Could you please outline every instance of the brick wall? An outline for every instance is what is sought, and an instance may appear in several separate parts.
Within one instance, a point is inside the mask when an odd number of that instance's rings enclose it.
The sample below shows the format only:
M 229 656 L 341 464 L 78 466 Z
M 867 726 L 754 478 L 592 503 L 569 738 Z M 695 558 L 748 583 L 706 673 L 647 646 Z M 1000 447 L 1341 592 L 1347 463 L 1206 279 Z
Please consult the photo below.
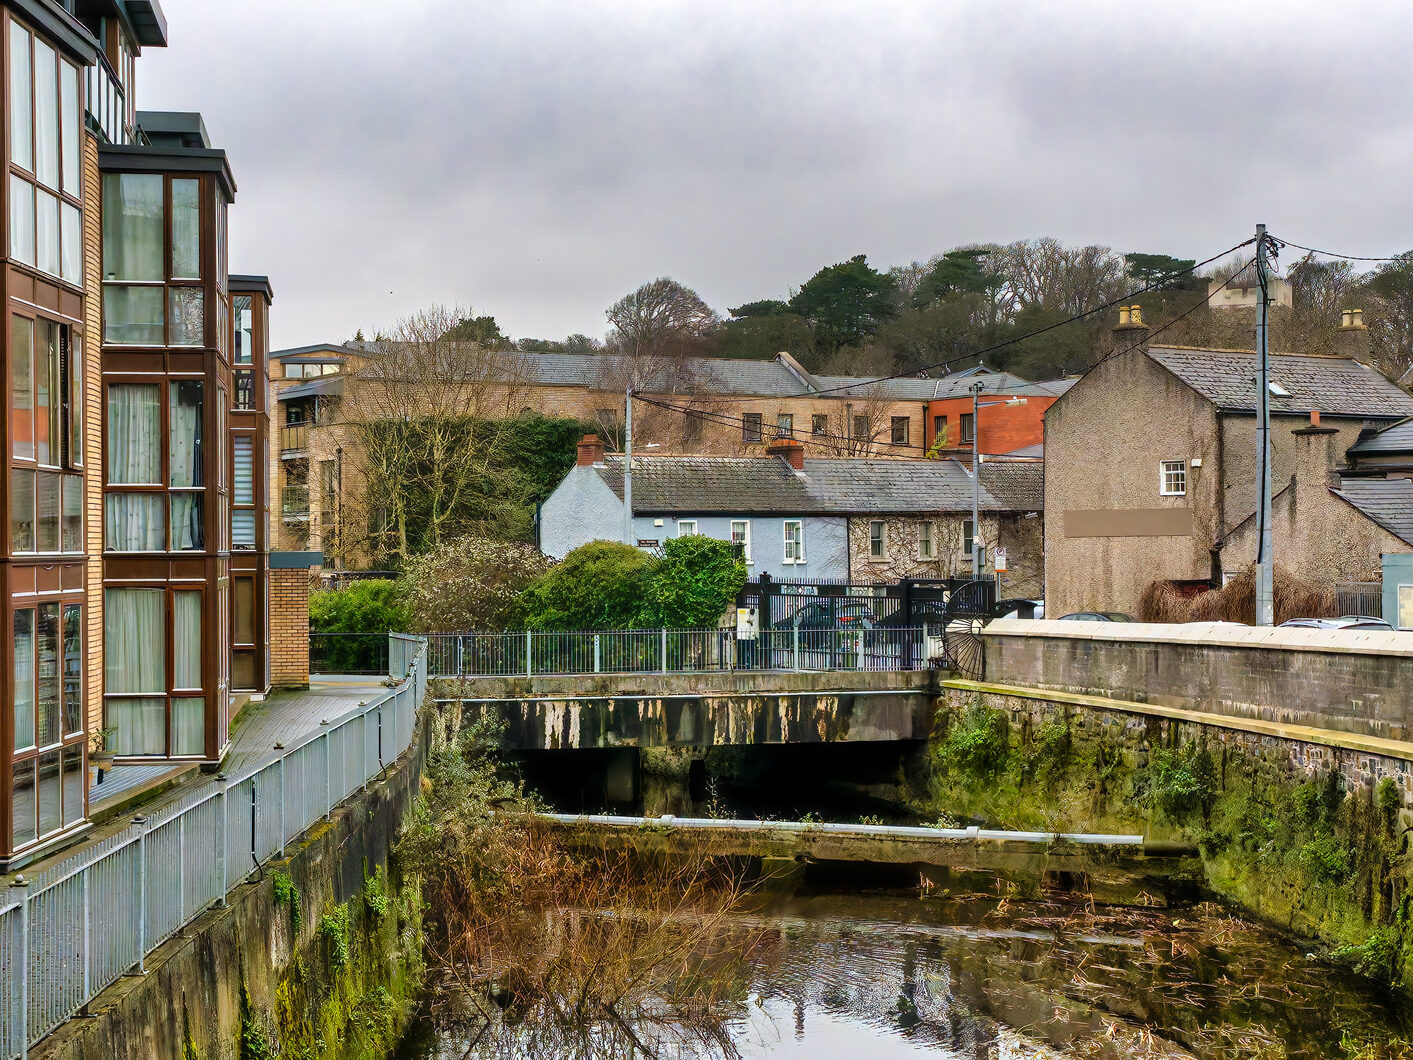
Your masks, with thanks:
M 307 568 L 271 569 L 269 573 L 270 608 L 269 613 L 269 644 L 272 687 L 307 687 L 309 683 L 309 613 L 308 609 L 310 574 Z

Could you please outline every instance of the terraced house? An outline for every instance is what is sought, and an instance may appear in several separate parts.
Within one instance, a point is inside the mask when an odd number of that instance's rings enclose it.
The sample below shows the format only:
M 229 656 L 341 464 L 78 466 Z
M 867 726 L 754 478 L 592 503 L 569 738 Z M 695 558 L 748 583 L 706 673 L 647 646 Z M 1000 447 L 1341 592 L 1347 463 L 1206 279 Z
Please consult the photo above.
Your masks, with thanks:
M 136 108 L 136 76 L 143 49 L 167 45 L 166 20 L 157 0 L 7 0 L 3 5 L 5 109 L 5 292 L 6 468 L 3 508 L 10 531 L 0 566 L 0 586 L 9 602 L 0 710 L 0 864 L 16 865 L 65 840 L 85 826 L 90 788 L 89 749 L 96 737 L 122 761 L 216 761 L 225 747 L 232 709 L 269 686 L 263 641 L 267 541 L 264 403 L 268 280 L 227 274 L 227 215 L 237 189 L 224 151 L 212 147 L 199 114 L 145 113 Z

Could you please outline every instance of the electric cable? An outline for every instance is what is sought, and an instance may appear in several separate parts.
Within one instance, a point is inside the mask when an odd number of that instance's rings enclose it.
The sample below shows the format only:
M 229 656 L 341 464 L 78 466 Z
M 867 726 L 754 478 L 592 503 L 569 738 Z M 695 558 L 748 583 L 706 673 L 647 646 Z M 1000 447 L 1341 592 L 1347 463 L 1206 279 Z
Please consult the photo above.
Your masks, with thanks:
M 1080 373 L 1082 377 L 1109 360 L 1150 344 L 1152 339 L 1172 327 L 1197 310 L 1206 306 L 1214 296 L 1229 286 L 1234 278 L 1235 274 L 1190 307 L 1146 335 L 1144 339 L 1125 348 L 1112 350 Z M 632 399 L 658 408 L 734 427 L 747 427 L 748 421 L 743 417 L 656 400 L 633 391 Z M 909 443 L 902 445 L 845 435 L 811 433 L 805 436 L 802 431 L 801 439 L 856 445 L 862 442 L 868 445 L 877 445 L 887 450 L 907 449 L 921 451 L 924 455 L 934 447 Z M 777 433 L 777 438 L 795 438 L 795 431 Z M 768 427 L 763 421 L 758 424 L 751 422 L 751 427 L 759 426 L 763 437 Z M 802 395 L 809 398 L 818 395 Z
M 1388 262 L 1400 260 L 1413 251 L 1401 254 L 1381 257 L 1352 255 L 1322 250 L 1306 246 L 1275 236 L 1267 237 L 1283 247 L 1289 247 L 1322 256 L 1342 259 L 1352 261 L 1379 262 Z
M 1143 294 L 1159 289 L 1175 278 L 1190 274 L 1239 250 L 1255 241 L 1254 237 L 1183 269 L 1166 274 L 1135 290 L 1057 322 L 1016 337 L 958 356 L 924 365 L 919 365 L 888 375 L 815 391 L 801 397 L 821 396 L 894 380 L 917 377 L 923 372 L 952 365 L 1012 346 L 1106 311 Z M 742 396 L 724 399 L 730 401 L 757 400 L 753 397 Z

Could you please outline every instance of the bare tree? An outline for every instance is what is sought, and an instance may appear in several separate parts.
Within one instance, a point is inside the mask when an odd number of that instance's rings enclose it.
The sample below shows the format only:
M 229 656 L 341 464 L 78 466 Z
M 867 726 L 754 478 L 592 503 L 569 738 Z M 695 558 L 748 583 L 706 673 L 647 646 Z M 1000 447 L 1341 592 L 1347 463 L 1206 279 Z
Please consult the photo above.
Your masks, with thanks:
M 694 291 L 671 279 L 659 278 L 626 295 L 607 310 L 606 315 L 611 326 L 613 343 L 624 353 L 632 357 L 679 356 L 692 352 L 700 340 L 719 323 L 719 318 Z
M 469 308 L 434 306 L 403 318 L 386 334 L 365 347 L 367 356 L 360 368 L 345 379 L 343 396 L 332 419 L 345 453 L 343 547 L 401 561 L 413 551 L 475 529 L 494 536 L 494 529 L 466 525 L 468 502 L 494 488 L 494 465 L 503 433 L 514 430 L 513 418 L 524 406 L 530 374 L 527 356 L 516 351 L 493 350 L 451 337 L 460 322 L 471 317 Z

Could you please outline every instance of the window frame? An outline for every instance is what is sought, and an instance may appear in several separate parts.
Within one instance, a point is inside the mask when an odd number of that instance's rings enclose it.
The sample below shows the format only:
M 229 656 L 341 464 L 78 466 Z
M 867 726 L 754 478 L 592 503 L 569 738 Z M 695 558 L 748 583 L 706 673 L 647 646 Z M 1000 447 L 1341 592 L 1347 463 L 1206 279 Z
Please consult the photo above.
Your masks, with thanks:
M 683 520 L 679 519 L 677 525 L 677 537 L 681 538 L 684 537 L 699 536 L 699 531 L 698 529 L 699 521 L 695 519 L 691 519 Z
M 890 444 L 894 446 L 907 446 L 910 442 L 910 416 L 891 416 L 890 431 Z
M 794 413 L 784 412 L 778 412 L 776 418 L 775 432 L 774 437 L 778 439 L 781 438 L 792 438 L 794 429 L 793 426 Z
M 160 279 L 131 279 L 100 277 L 99 293 L 101 299 L 100 332 L 104 346 L 125 349 L 153 349 L 194 350 L 225 348 L 219 333 L 213 340 L 213 300 L 206 297 L 210 282 L 212 239 L 208 237 L 212 210 L 222 211 L 212 204 L 210 177 L 201 173 L 167 172 L 156 174 L 127 170 L 113 170 L 102 173 L 105 196 L 112 197 L 106 188 L 109 178 L 161 176 L 162 181 L 161 260 Z M 124 341 L 109 336 L 109 292 L 115 289 L 160 291 L 161 342 Z M 197 184 L 197 254 L 199 277 L 176 275 L 174 240 L 174 184 L 189 181 Z M 199 336 L 196 341 L 174 342 L 176 315 L 173 310 L 180 292 L 194 292 L 199 298 Z M 109 237 L 105 222 L 110 213 L 105 211 L 105 220 L 100 227 L 100 245 L 106 245 Z
M 28 304 L 10 310 L 9 434 L 11 451 L 3 484 L 13 500 L 29 493 L 27 547 L 20 545 L 15 518 L 26 509 L 11 503 L 8 554 L 16 557 L 80 555 L 84 553 L 83 455 L 82 360 L 81 347 L 74 346 L 75 321 L 47 314 Z M 57 506 L 55 548 L 42 547 L 40 497 L 42 483 L 46 484 L 53 478 Z M 25 409 L 14 407 L 18 390 L 15 372 L 22 362 L 15 337 L 15 326 L 22 322 L 28 329 L 27 387 L 29 404 Z M 64 498 L 73 487 L 72 482 L 78 482 L 79 498 L 77 547 L 66 548 Z M 39 377 L 41 339 L 48 330 L 53 338 L 52 353 L 42 359 L 49 372 L 41 388 Z M 22 420 L 28 419 L 29 453 L 16 452 Z M 48 438 L 46 459 L 39 459 L 39 427 L 43 421 Z M 42 420 L 39 395 L 42 388 L 48 396 Z M 18 481 L 21 475 L 29 475 L 29 487 L 23 490 Z
M 870 520 L 868 524 L 868 558 L 870 562 L 885 562 L 887 558 L 887 523 L 883 520 Z
M 745 412 L 742 416 L 742 440 L 744 444 L 760 444 L 763 440 L 763 415 L 758 412 Z
M 805 543 L 803 530 L 804 522 L 802 518 L 782 520 L 783 544 L 782 564 L 787 565 L 804 565 L 806 561 Z M 793 526 L 795 533 L 790 533 Z
M 918 560 L 926 562 L 935 561 L 939 558 L 938 554 L 935 527 L 931 520 L 923 520 L 918 525 Z
M 811 435 L 814 437 L 822 437 L 827 436 L 829 428 L 828 425 L 829 417 L 827 413 L 815 413 L 811 415 Z
M 976 435 L 975 413 L 962 413 L 959 417 L 959 443 L 964 445 L 973 443 L 977 440 Z
M 20 31 L 27 36 L 29 127 L 28 167 L 15 158 L 12 128 L 6 134 L 12 139 L 7 145 L 7 255 L 12 263 L 83 293 L 83 134 L 86 123 L 86 77 L 50 40 L 12 12 L 7 12 L 5 91 L 8 103 L 13 103 L 12 85 L 15 38 Z M 55 115 L 55 184 L 44 183 L 39 174 L 40 139 L 37 45 L 42 45 L 52 53 Z M 40 266 L 39 215 L 41 194 L 52 196 L 57 210 L 54 226 L 56 272 Z M 28 258 L 16 252 L 14 217 L 15 180 L 28 186 L 30 223 L 27 230 L 30 241 Z M 77 250 L 78 260 L 74 269 L 66 270 L 64 233 L 68 224 L 77 224 L 77 242 L 68 249 Z M 74 94 L 72 119 L 77 128 L 66 135 L 65 94 L 66 72 L 73 75 Z M 73 177 L 73 185 L 66 187 L 65 176 Z M 70 162 L 67 156 L 72 152 L 78 156 Z
M 729 540 L 734 545 L 742 545 L 742 556 L 745 563 L 749 565 L 754 564 L 751 555 L 751 524 L 749 519 L 732 519 L 729 524 Z M 737 527 L 742 527 L 742 536 L 738 542 L 736 534 Z
M 1166 497 L 1185 497 L 1187 493 L 1187 471 L 1188 463 L 1185 459 L 1165 459 L 1159 461 L 1159 495 Z M 1170 481 L 1178 483 L 1176 488 L 1170 487 Z

